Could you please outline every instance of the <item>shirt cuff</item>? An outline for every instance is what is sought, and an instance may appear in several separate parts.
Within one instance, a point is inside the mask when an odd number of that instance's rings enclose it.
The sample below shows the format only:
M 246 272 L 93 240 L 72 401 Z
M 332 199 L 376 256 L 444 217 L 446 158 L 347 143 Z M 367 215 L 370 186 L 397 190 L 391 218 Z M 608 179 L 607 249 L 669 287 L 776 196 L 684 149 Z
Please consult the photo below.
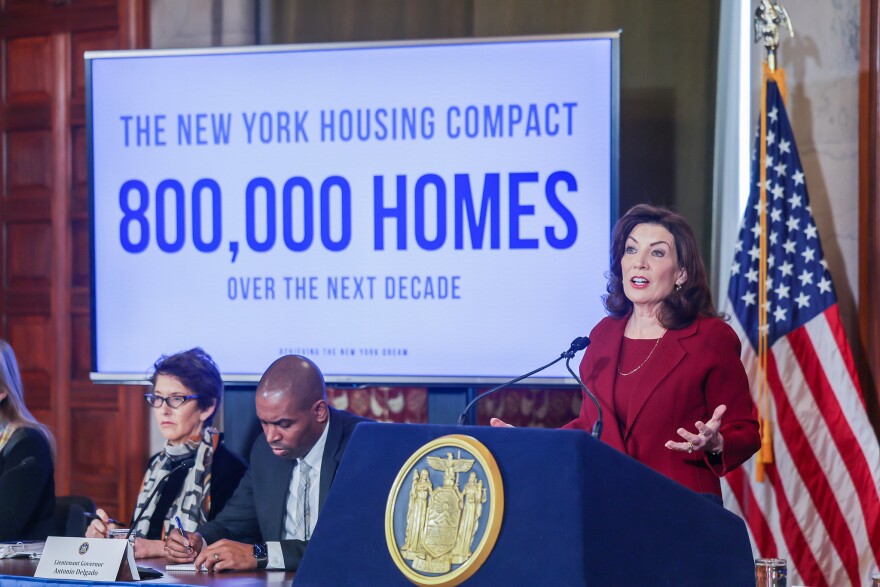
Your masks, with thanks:
M 282 548 L 280 542 L 267 542 L 268 560 L 266 569 L 275 569 L 282 570 L 285 568 Z

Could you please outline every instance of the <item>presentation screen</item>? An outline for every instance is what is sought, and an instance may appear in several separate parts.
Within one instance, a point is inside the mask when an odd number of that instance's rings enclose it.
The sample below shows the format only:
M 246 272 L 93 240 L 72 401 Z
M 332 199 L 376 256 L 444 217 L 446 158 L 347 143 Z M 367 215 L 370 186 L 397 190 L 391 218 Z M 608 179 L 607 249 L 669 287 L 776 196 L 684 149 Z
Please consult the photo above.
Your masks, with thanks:
M 317 362 L 329 382 L 384 384 L 489 384 L 515 377 L 555 358 L 601 318 L 611 227 L 616 213 L 618 37 L 614 34 L 579 36 L 286 46 L 215 50 L 86 52 L 91 215 L 92 378 L 97 381 L 141 381 L 157 357 L 200 345 L 215 358 L 226 381 L 254 381 L 279 355 L 302 354 Z M 572 383 L 562 362 L 531 382 L 543 384 Z

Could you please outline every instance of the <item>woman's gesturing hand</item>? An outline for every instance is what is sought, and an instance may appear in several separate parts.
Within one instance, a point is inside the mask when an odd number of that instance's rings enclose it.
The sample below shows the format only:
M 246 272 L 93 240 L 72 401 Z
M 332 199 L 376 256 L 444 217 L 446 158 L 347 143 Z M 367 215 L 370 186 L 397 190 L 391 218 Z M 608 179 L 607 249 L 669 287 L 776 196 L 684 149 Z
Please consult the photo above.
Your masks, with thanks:
M 664 445 L 671 450 L 690 453 L 701 451 L 712 453 L 717 453 L 723 450 L 724 438 L 719 432 L 722 418 L 727 409 L 723 403 L 715 409 L 711 418 L 708 422 L 696 421 L 697 434 L 692 433 L 683 428 L 679 428 L 677 432 L 685 441 L 681 442 L 669 441 Z

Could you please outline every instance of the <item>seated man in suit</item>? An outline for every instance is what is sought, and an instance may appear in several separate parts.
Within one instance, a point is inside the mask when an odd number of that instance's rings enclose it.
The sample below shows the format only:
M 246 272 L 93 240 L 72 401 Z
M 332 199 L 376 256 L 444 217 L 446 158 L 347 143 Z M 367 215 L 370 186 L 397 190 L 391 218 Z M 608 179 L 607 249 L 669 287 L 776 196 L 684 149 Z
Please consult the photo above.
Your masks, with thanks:
M 365 419 L 328 406 L 323 374 L 316 365 L 305 357 L 290 355 L 276 360 L 263 375 L 256 390 L 256 412 L 265 433 L 254 442 L 250 457 L 250 468 L 224 509 L 214 520 L 203 525 L 185 538 L 176 530 L 169 533 L 165 548 L 166 557 L 173 563 L 194 563 L 198 569 L 203 565 L 210 570 L 297 569 L 307 546 L 344 451 L 355 426 Z

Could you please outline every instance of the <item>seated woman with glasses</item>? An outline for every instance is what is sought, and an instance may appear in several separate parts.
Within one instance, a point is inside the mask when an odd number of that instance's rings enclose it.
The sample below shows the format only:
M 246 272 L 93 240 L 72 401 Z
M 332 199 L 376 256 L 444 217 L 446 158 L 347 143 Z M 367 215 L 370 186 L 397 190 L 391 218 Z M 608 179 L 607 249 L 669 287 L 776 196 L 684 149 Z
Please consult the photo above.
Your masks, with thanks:
M 161 357 L 155 364 L 151 382 L 154 388 L 144 396 L 166 441 L 163 451 L 153 456 L 149 462 L 142 489 L 137 501 L 134 517 L 144 511 L 133 532 L 135 558 L 164 557 L 165 538 L 170 529 L 176 527 L 178 518 L 185 532 L 191 532 L 217 515 L 231 496 L 246 471 L 246 466 L 239 457 L 224 447 L 217 429 L 209 427 L 221 401 L 223 385 L 218 368 L 209 355 L 199 347 L 173 355 Z M 101 518 L 92 521 L 86 532 L 86 537 L 105 538 L 112 529 L 120 526 L 99 508 L 96 514 Z M 148 498 L 166 477 L 165 485 L 153 499 Z M 169 476 L 170 472 L 184 463 L 190 466 L 178 469 Z

